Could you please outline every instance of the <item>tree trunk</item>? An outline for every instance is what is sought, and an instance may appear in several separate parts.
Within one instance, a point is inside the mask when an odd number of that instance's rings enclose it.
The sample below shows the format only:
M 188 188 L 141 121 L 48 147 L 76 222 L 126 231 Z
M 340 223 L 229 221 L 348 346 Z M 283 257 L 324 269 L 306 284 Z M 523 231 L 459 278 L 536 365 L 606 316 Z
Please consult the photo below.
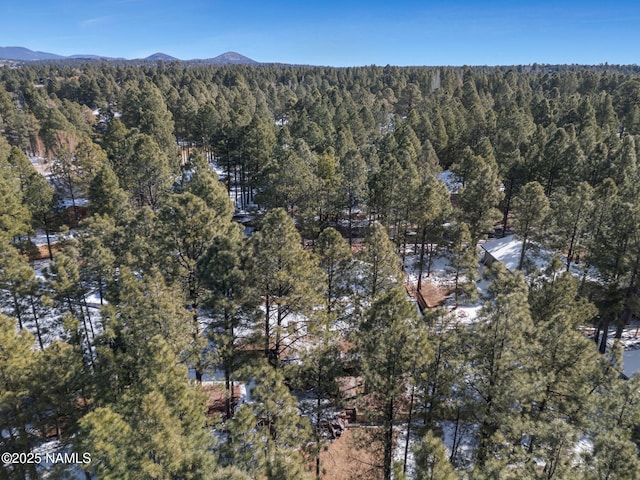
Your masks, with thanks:
M 575 244 L 576 243 L 577 229 L 577 223 L 575 223 L 573 228 L 572 233 L 570 240 L 569 248 L 567 254 L 567 260 L 566 271 L 569 272 L 571 264 L 573 260 Z
M 53 259 L 53 255 L 51 243 L 49 230 L 48 226 L 48 222 L 45 214 L 43 217 L 43 222 L 45 234 L 46 237 L 49 256 L 49 259 L 51 260 Z
M 82 300 L 82 305 L 83 305 L 86 312 L 87 317 L 91 334 L 92 340 L 92 342 L 95 342 L 95 333 L 91 316 L 89 307 L 85 297 L 83 293 Z
M 427 250 L 428 251 L 427 270 L 427 277 L 430 277 L 432 267 L 433 263 L 433 258 L 435 254 L 436 250 L 436 248 L 433 243 L 430 243 Z
M 229 195 L 231 191 L 231 165 L 230 150 L 228 145 L 228 141 L 224 143 L 226 143 L 226 155 L 227 163 L 226 167 L 227 173 L 227 189 Z
M 281 338 L 282 322 L 284 317 L 282 313 L 283 306 L 278 304 L 277 307 L 277 320 L 275 336 L 274 352 L 275 360 L 275 365 L 277 369 L 280 366 L 281 360 Z
M 405 443 L 403 463 L 403 473 L 407 474 L 406 473 L 407 467 L 407 460 L 410 441 L 411 427 L 413 412 L 415 385 L 412 385 L 410 397 L 409 410 L 408 414 L 407 427 L 407 431 Z M 415 370 L 413 373 L 415 377 Z
M 269 299 L 270 299 L 268 292 L 265 298 L 265 355 L 268 359 L 270 355 L 270 315 L 271 307 Z
M 318 373 L 316 381 L 317 381 L 316 388 L 317 386 L 316 399 L 316 426 L 315 424 L 316 447 L 315 456 L 316 454 L 315 464 L 315 468 L 316 480 L 320 480 L 321 465 L 320 458 L 321 449 L 320 440 L 321 436 L 319 426 L 320 428 L 321 400 L 320 390 L 322 382 L 322 370 L 319 364 L 318 366 Z
M 511 197 L 512 199 L 513 191 L 514 178 L 511 176 L 509 186 L 508 193 L 506 197 L 505 209 L 503 213 L 502 229 L 502 233 L 501 238 L 505 238 L 508 224 L 508 215 L 510 211 Z
M 349 239 L 349 245 L 352 246 L 353 242 L 352 223 L 352 206 L 350 202 L 348 212 L 348 219 Z
M 419 262 L 418 280 L 417 287 L 418 291 L 420 291 L 422 283 L 422 279 L 424 264 L 425 245 L 426 241 L 426 228 L 423 227 L 420 253 Z
M 42 336 L 36 309 L 35 307 L 35 303 L 33 297 L 33 295 L 30 295 L 30 301 L 32 313 L 34 320 L 34 321 L 36 328 L 36 334 L 38 341 L 41 350 L 44 350 Z
M 224 365 L 224 370 L 226 394 L 225 407 L 225 414 L 228 419 L 232 417 L 234 408 L 234 383 L 231 379 L 232 372 L 234 332 L 231 314 L 225 309 L 225 330 L 228 336 L 227 341 L 230 341 L 230 347 L 226 344 L 227 351 L 225 352 Z
M 98 288 L 100 300 L 100 305 L 102 306 L 104 305 L 103 300 L 104 293 L 103 288 L 104 290 L 103 284 L 102 277 L 101 277 L 98 282 Z
M 89 337 L 89 330 L 87 327 L 87 321 L 86 316 L 83 311 L 83 310 L 81 305 L 80 311 L 86 338 L 89 357 L 91 368 L 95 369 L 94 359 L 93 356 L 92 343 Z
M 602 354 L 606 353 L 608 336 L 609 321 L 607 320 L 603 322 L 602 329 L 602 335 L 599 346 L 599 352 Z
M 394 410 L 394 399 L 392 396 L 386 403 L 385 407 L 384 446 L 384 462 L 383 466 L 384 480 L 391 480 L 392 471 L 393 449 L 393 432 Z
M 199 304 L 199 296 L 195 279 L 195 272 L 191 271 L 189 274 L 189 297 L 191 300 L 191 308 L 193 328 L 193 335 L 194 345 L 198 346 L 198 341 L 200 333 L 200 329 L 198 312 Z M 203 374 L 200 354 L 198 351 L 198 356 L 195 362 L 195 371 L 196 381 L 201 385 Z
M 522 270 L 523 265 L 525 257 L 526 250 L 527 244 L 527 235 L 525 235 L 522 240 L 522 244 L 519 261 L 518 265 L 517 270 Z
M 228 361 L 225 361 L 224 373 L 225 379 L 225 387 L 226 391 L 225 400 L 225 413 L 226 419 L 230 419 L 232 414 L 231 410 L 231 406 L 233 399 L 233 390 L 231 385 L 230 372 Z
M 626 290 L 625 296 L 625 300 L 623 305 L 623 309 L 618 320 L 615 338 L 621 340 L 624 327 L 630 323 L 633 313 L 630 303 L 632 298 L 636 295 L 636 290 L 635 285 L 640 265 L 640 256 L 636 256 L 633 271 L 630 280 L 629 285 Z
M 460 406 L 456 410 L 456 415 L 455 424 L 452 443 L 451 452 L 449 460 L 454 465 L 454 460 L 457 454 L 457 451 L 460 443 L 460 439 L 458 433 L 459 433 L 460 417 Z
M 15 289 L 12 289 L 12 296 L 14 304 L 14 309 L 18 322 L 19 330 L 23 330 L 23 325 L 21 309 Z

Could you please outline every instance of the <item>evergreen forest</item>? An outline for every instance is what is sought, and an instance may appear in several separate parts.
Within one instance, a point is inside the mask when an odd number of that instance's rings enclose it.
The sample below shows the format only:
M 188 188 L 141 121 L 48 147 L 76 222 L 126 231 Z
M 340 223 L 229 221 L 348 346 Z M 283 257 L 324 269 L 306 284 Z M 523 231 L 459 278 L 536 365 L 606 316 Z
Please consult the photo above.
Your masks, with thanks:
M 212 66 L 156 62 L 66 62 L 0 66 L 0 451 L 4 453 L 87 452 L 91 461 L 54 464 L 0 461 L 0 479 L 72 478 L 126 480 L 556 479 L 617 480 L 640 478 L 640 377 L 625 371 L 624 355 L 635 346 L 640 323 L 640 97 L 640 68 L 619 66 L 407 67 Z M 518 241 L 514 265 L 483 261 L 483 247 L 510 238 Z

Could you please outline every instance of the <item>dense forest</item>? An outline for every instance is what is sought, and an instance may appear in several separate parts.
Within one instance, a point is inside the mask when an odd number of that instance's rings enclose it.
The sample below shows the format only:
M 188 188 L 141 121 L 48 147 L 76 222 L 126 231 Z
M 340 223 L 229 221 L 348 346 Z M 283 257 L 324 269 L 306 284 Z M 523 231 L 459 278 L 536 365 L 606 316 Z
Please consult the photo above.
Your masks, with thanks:
M 67 452 L 90 452 L 91 462 L 70 465 L 0 464 L 0 479 L 52 478 L 149 479 L 634 479 L 640 477 L 640 378 L 622 375 L 622 334 L 638 325 L 640 284 L 640 78 L 637 67 L 527 66 L 508 68 L 213 66 L 156 63 L 138 65 L 70 62 L 0 67 L 0 451 L 18 453 L 42 451 L 43 445 Z M 481 248 L 488 238 L 518 238 L 517 267 L 481 265 Z M 447 275 L 447 300 L 418 310 L 414 299 L 438 274 Z M 457 313 L 476 304 L 476 316 L 466 320 Z M 337 450 L 350 451 L 346 461 L 336 467 Z

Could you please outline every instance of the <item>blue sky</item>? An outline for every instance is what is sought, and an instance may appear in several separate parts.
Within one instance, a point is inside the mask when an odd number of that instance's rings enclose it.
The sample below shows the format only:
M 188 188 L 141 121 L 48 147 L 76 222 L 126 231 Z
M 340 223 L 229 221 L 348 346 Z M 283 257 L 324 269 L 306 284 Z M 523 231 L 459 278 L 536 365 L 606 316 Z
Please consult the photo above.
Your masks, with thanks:
M 235 51 L 258 61 L 340 66 L 367 65 L 495 65 L 540 63 L 621 64 L 640 64 L 640 1 L 621 0 L 617 2 L 564 0 L 513 1 L 349 0 L 280 0 L 276 1 L 240 0 L 4 0 L 0 6 L 0 46 L 18 46 L 65 55 L 86 53 L 138 59 L 159 51 L 183 59 L 212 57 L 227 51 Z

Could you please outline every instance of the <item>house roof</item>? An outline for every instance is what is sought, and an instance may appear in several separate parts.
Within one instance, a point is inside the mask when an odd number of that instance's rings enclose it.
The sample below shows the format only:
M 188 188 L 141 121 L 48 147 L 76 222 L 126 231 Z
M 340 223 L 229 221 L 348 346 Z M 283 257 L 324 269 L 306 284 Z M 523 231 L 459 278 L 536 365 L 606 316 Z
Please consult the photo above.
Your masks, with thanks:
M 640 372 L 640 349 L 633 350 L 625 350 L 622 355 L 623 361 L 623 373 L 626 377 L 630 377 L 634 374 Z
M 510 235 L 502 238 L 488 240 L 481 247 L 492 256 L 495 260 L 504 264 L 509 271 L 515 271 L 518 266 L 522 245 L 522 241 L 514 235 Z

